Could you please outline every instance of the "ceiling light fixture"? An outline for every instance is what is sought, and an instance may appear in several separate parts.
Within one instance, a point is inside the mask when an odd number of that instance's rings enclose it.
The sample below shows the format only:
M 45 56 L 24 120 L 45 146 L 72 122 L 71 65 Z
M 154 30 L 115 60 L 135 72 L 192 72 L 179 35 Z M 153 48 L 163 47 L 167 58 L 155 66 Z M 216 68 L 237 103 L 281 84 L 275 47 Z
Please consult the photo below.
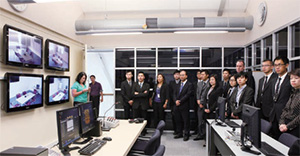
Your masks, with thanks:
M 176 31 L 173 33 L 178 34 L 206 34 L 221 33 L 228 33 L 228 31 Z
M 106 36 L 113 35 L 139 35 L 144 33 L 140 32 L 127 32 L 121 33 L 122 32 L 118 33 L 95 33 L 90 35 L 97 36 L 105 36 L 108 35 Z

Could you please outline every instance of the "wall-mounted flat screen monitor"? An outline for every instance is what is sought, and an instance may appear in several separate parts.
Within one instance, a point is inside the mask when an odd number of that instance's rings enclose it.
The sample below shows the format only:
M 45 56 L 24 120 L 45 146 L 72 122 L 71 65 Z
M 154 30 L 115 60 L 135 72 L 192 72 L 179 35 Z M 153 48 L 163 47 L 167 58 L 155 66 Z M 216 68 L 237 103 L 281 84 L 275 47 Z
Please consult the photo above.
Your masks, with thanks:
M 5 60 L 6 64 L 11 65 L 28 67 L 37 68 L 41 68 L 43 67 L 42 60 L 43 51 L 42 53 L 43 42 L 43 38 L 42 37 L 25 31 L 8 25 L 3 26 L 4 52 L 6 58 Z
M 66 76 L 47 76 L 46 81 L 46 103 L 47 105 L 64 103 L 69 101 L 70 85 L 70 77 Z
M 70 47 L 68 46 L 57 42 L 49 39 L 47 39 L 46 42 L 45 46 L 45 50 L 46 54 L 45 53 L 46 59 L 45 57 L 46 63 L 46 68 L 56 70 L 65 71 L 69 71 L 69 57 Z
M 43 105 L 43 75 L 26 74 L 10 73 L 6 73 L 7 87 L 7 99 L 6 112 L 10 112 L 29 109 L 35 108 L 44 106 Z

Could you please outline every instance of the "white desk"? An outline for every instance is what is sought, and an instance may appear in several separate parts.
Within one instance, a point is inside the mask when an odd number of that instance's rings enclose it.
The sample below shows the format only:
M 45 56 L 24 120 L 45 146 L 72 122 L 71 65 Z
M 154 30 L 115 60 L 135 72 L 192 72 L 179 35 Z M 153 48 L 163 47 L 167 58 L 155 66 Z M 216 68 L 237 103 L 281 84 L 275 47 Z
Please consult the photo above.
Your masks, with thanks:
M 30 92 L 27 92 L 27 94 L 23 95 L 19 98 L 16 99 L 16 101 L 20 102 L 21 106 L 22 105 L 32 98 L 33 97 L 36 95 Z
M 57 55 L 56 55 L 53 57 L 52 58 L 53 61 L 61 66 L 62 66 L 63 62 L 60 58 L 59 59 Z
M 58 101 L 62 99 L 62 98 L 65 94 L 61 92 L 60 93 L 53 98 L 52 97 L 53 101 Z
M 30 53 L 28 53 L 23 49 L 19 49 L 21 50 L 16 50 L 16 52 L 20 54 L 22 58 L 26 61 L 32 60 L 33 58 L 28 54 Z
M 144 123 L 138 124 L 133 123 L 131 124 L 126 120 L 120 120 L 119 126 L 115 127 L 117 128 L 113 128 L 108 132 L 103 132 L 102 136 L 98 137 L 101 138 L 108 136 L 106 137 L 111 137 L 113 141 L 108 141 L 103 147 L 94 154 L 96 156 L 122 156 L 122 155 L 126 156 L 129 152 L 132 147 L 147 123 L 147 121 L 144 121 Z M 70 152 L 70 155 L 74 156 L 79 155 L 78 150 L 74 150 Z M 77 146 L 82 147 L 86 145 L 75 145 L 73 144 L 69 147 L 72 147 Z M 53 149 L 53 150 L 57 151 L 61 152 L 60 151 L 56 145 Z
M 227 131 L 227 130 L 231 131 L 233 129 L 232 128 L 228 126 L 224 127 L 219 126 L 215 125 L 215 124 L 214 120 L 210 119 L 206 121 L 210 126 L 209 137 L 207 140 L 209 140 L 208 143 L 209 155 L 216 155 L 216 148 L 219 148 L 218 149 L 222 155 L 235 155 L 240 156 L 238 155 L 249 156 L 255 156 L 252 154 L 248 153 L 241 150 L 241 146 L 237 146 L 235 142 L 232 140 L 226 139 L 225 140 L 226 136 L 230 135 Z M 276 140 L 275 140 L 269 136 L 261 132 L 261 140 L 267 143 L 285 155 L 288 155 L 288 152 L 289 148 Z M 243 120 L 234 120 L 236 123 L 241 124 Z M 255 147 L 250 148 L 255 151 L 260 151 Z M 240 128 L 236 128 L 236 132 L 240 132 Z M 262 152 L 260 156 L 264 155 Z

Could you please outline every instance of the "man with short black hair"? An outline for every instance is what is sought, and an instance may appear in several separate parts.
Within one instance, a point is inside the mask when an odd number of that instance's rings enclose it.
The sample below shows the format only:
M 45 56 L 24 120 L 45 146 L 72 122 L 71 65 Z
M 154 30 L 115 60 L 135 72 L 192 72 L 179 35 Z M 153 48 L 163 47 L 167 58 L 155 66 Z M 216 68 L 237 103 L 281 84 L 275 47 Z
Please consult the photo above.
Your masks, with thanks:
M 248 76 L 247 86 L 251 87 L 253 90 L 254 92 L 255 90 L 255 81 L 251 71 L 247 72 L 246 72 Z M 236 72 L 239 73 L 243 71 L 245 72 L 245 64 L 244 60 L 238 60 L 236 63 Z
M 264 72 L 265 76 L 262 77 L 259 81 L 258 91 L 257 98 L 255 106 L 259 108 L 261 108 L 261 117 L 266 120 L 269 121 L 270 111 L 273 106 L 271 105 L 274 104 L 270 101 L 273 101 L 272 94 L 272 87 L 271 85 L 274 80 L 278 77 L 276 73 L 273 72 L 273 63 L 271 60 L 267 59 L 263 61 L 262 64 L 261 70 Z
M 150 86 L 148 83 L 144 82 L 145 78 L 145 76 L 143 72 L 139 72 L 138 75 L 138 81 L 134 87 L 133 89 L 134 95 L 132 109 L 133 107 L 133 117 L 136 118 L 142 118 L 146 119 L 147 115 L 147 110 L 149 107 L 149 92 Z
M 177 135 L 178 131 L 177 133 L 177 127 L 175 117 L 175 113 L 174 111 L 176 106 L 175 104 L 175 100 L 174 102 L 175 97 L 174 97 L 176 89 L 177 89 L 178 85 L 180 85 L 180 72 L 179 70 L 175 70 L 173 73 L 174 80 L 170 81 L 169 86 L 169 94 L 170 98 L 169 102 L 171 111 L 173 127 L 174 131 L 174 133 L 172 134 Z
M 272 87 L 273 107 L 271 108 L 270 117 L 269 116 L 271 123 L 272 121 L 272 134 L 275 139 L 278 139 L 281 133 L 278 128 L 279 122 L 280 117 L 283 109 L 288 101 L 292 90 L 292 86 L 290 84 L 290 75 L 289 77 L 287 70 L 288 72 L 289 61 L 287 57 L 283 56 L 277 56 L 274 60 L 274 64 L 275 70 L 278 75 L 278 76 L 274 82 L 273 80 Z
M 220 85 L 220 88 L 221 86 L 223 90 L 222 97 L 226 98 L 228 93 L 228 90 L 230 87 L 229 83 L 230 71 L 229 69 L 224 69 L 223 72 L 222 77 L 223 75 L 223 81 L 221 81 L 219 85 Z
M 130 113 L 132 108 L 133 102 L 133 87 L 135 86 L 135 82 L 132 79 L 133 75 L 132 71 L 127 71 L 125 77 L 126 75 L 126 80 L 121 83 L 121 93 L 123 100 L 124 111 L 125 115 L 125 119 L 133 118 L 132 117 L 132 113 Z
M 99 115 L 99 105 L 100 103 L 99 100 L 101 95 L 101 99 L 100 101 L 103 102 L 103 92 L 102 85 L 98 82 L 94 79 L 96 79 L 95 75 L 91 75 L 90 78 L 91 79 L 91 83 L 89 84 L 90 90 L 90 101 L 92 101 L 94 109 L 95 107 L 97 111 L 96 117 L 100 116 Z

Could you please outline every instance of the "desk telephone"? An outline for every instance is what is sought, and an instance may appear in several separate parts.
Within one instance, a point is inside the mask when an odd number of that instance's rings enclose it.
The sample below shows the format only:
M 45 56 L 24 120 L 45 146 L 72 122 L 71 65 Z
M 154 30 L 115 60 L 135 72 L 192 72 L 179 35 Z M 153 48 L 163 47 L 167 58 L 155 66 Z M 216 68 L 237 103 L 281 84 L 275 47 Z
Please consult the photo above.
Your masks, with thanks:
M 111 117 L 104 117 L 106 118 L 102 121 L 103 123 L 103 127 L 110 128 L 114 128 L 118 126 L 119 124 L 119 120 L 115 119 L 117 118 Z

